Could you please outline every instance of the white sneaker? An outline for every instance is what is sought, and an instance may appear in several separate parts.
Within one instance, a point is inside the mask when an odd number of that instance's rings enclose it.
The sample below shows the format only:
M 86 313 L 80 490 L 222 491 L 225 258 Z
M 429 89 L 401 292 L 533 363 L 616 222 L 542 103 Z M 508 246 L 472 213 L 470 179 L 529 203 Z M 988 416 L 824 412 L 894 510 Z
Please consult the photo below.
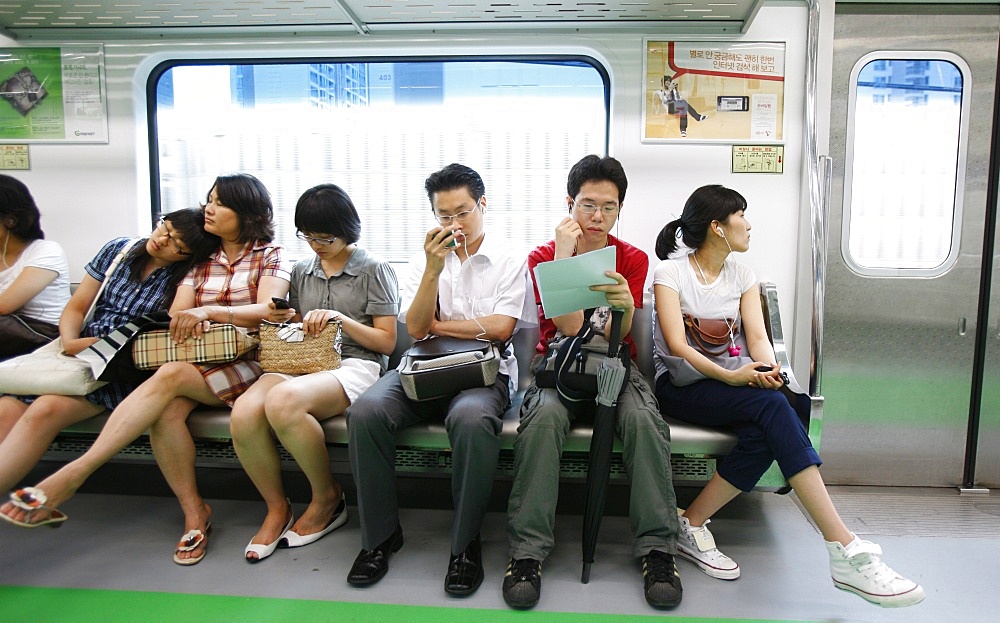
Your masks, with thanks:
M 734 580 L 740 577 L 740 569 L 737 563 L 717 549 L 713 536 L 706 526 L 711 522 L 707 519 L 702 527 L 693 527 L 687 518 L 681 515 L 683 509 L 678 509 L 679 521 L 679 531 L 677 539 L 677 551 L 678 555 L 694 563 L 706 574 L 715 578 L 727 580 Z
M 834 585 L 839 589 L 855 593 L 870 602 L 883 607 L 902 607 L 916 604 L 924 599 L 924 591 L 918 584 L 901 576 L 879 559 L 882 551 L 878 544 L 856 538 L 846 547 L 837 542 L 825 542 L 830 556 L 831 573 Z

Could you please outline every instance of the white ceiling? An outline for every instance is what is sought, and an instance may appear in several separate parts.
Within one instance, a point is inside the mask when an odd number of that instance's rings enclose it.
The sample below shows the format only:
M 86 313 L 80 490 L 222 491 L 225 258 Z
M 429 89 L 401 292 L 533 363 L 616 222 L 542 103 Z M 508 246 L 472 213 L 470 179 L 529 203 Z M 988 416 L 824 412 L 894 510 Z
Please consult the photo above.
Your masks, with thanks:
M 163 31 L 198 28 L 222 29 L 275 27 L 350 30 L 365 34 L 391 30 L 425 30 L 447 27 L 477 28 L 622 27 L 648 28 L 652 25 L 704 32 L 742 33 L 748 27 L 763 0 L 594 0 L 582 2 L 564 2 L 560 0 L 0 0 L 0 30 L 12 37 L 48 33 L 102 29 L 142 31 L 148 29 Z

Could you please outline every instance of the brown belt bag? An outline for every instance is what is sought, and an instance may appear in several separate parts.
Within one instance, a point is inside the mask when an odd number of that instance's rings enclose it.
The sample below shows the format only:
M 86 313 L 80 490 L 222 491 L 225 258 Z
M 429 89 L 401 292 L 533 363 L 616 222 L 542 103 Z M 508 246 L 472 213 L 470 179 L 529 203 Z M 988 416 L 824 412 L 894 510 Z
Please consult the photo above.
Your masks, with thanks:
M 739 327 L 734 320 L 730 321 L 719 319 L 708 319 L 696 318 L 689 314 L 684 314 L 683 318 L 687 337 L 690 344 L 705 354 L 712 356 L 720 356 L 728 350 L 730 344 L 739 333 Z M 732 326 L 732 335 L 730 335 L 730 326 Z

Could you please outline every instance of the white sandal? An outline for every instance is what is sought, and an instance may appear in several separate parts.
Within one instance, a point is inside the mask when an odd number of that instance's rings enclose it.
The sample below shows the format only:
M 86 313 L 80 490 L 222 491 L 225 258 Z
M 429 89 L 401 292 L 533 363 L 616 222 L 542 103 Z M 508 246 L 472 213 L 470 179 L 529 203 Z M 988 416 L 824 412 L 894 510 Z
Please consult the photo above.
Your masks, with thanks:
M 245 549 L 244 556 L 247 562 L 252 563 L 257 563 L 268 557 L 277 549 L 279 542 L 281 542 L 285 535 L 291 528 L 294 522 L 294 517 L 290 512 L 289 519 L 281 533 L 274 541 L 268 544 L 256 544 L 251 541 Z M 251 552 L 257 554 L 257 558 L 251 558 L 247 556 Z
M 27 528 L 34 528 L 47 525 L 52 528 L 58 528 L 68 519 L 67 515 L 56 509 L 45 506 L 48 497 L 43 490 L 36 487 L 26 487 L 10 493 L 9 499 L 14 506 L 28 513 L 25 521 L 18 520 L 4 513 L 0 513 L 0 518 L 14 525 Z M 36 514 L 46 514 L 44 519 L 36 521 L 31 521 Z
M 207 538 L 211 533 L 212 525 L 209 521 L 204 532 L 199 529 L 193 529 L 184 534 L 179 542 L 174 554 L 173 559 L 176 564 L 184 566 L 188 566 L 196 564 L 204 558 L 207 552 Z M 202 547 L 201 554 L 197 556 L 188 558 L 180 558 L 178 554 L 184 552 L 190 552 L 200 547 Z

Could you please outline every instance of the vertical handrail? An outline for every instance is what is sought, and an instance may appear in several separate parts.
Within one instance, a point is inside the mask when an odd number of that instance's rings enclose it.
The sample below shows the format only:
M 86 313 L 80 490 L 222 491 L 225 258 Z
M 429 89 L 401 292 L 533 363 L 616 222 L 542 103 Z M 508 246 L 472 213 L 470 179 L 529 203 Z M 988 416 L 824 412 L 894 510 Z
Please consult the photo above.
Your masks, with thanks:
M 809 394 L 818 398 L 821 387 L 823 325 L 824 321 L 826 268 L 828 196 L 832 178 L 832 160 L 827 156 L 819 156 L 817 142 L 818 90 L 817 86 L 820 16 L 819 0 L 805 0 L 808 6 L 806 60 L 805 126 L 804 143 L 810 213 L 811 233 L 812 315 L 810 349 Z
M 810 365 L 809 394 L 814 398 L 822 395 L 823 342 L 825 313 L 825 289 L 827 265 L 828 235 L 828 221 L 833 160 L 828 156 L 819 156 L 817 160 L 818 174 L 822 176 L 819 205 L 812 210 L 812 265 L 813 274 L 812 293 L 811 358 Z

